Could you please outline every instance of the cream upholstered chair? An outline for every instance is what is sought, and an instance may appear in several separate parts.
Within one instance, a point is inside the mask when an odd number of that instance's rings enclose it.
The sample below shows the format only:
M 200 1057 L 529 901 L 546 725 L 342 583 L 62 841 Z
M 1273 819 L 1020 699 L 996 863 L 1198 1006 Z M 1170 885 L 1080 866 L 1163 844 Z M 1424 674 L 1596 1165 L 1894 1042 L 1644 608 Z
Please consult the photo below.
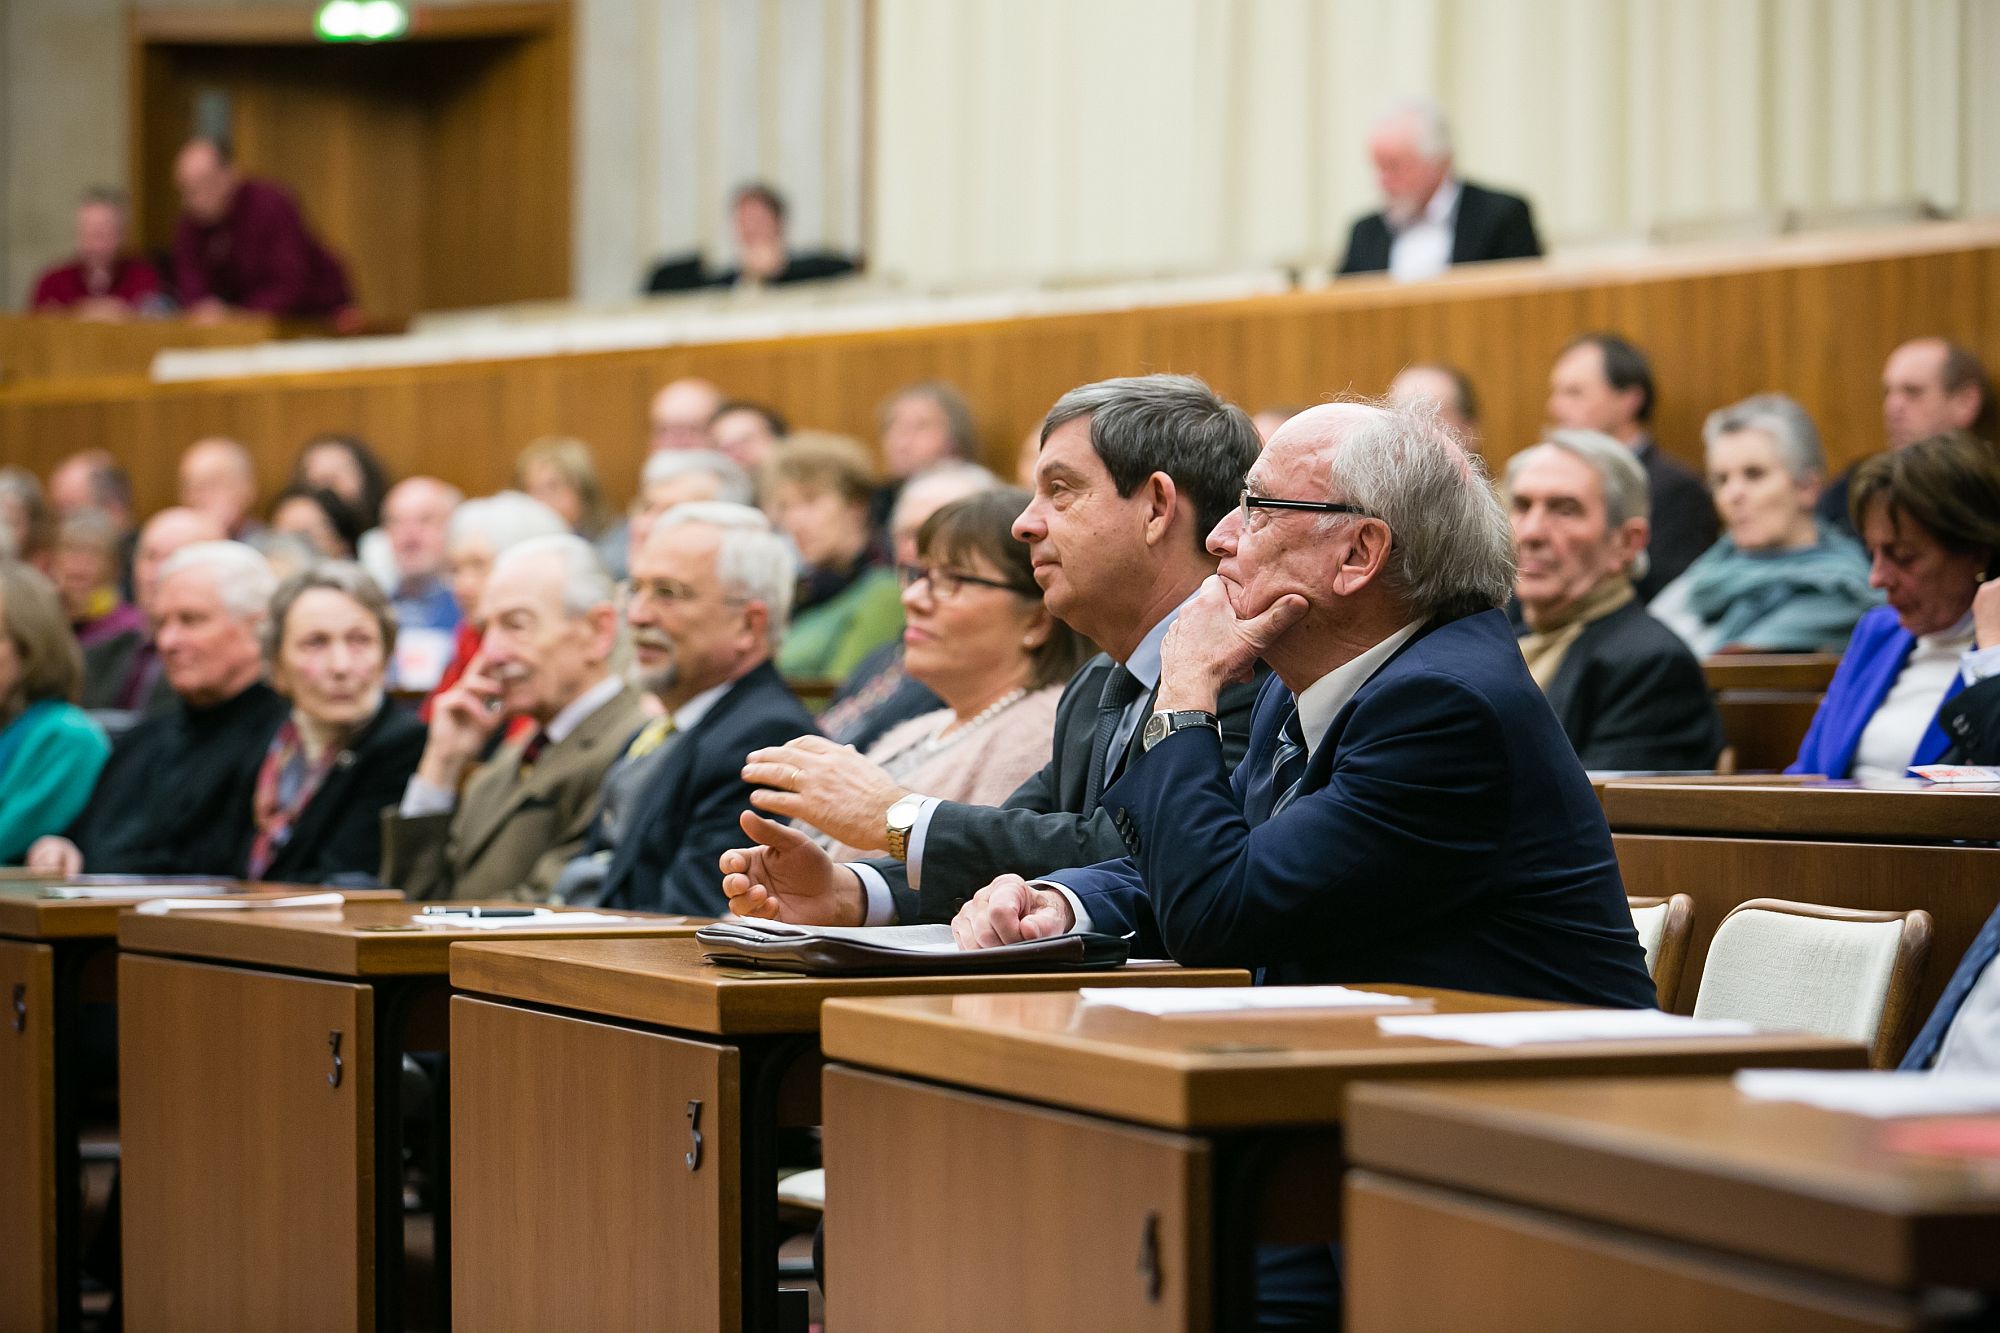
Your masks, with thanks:
M 1675 894 L 1670 897 L 1628 897 L 1635 927 L 1644 950 L 1647 969 L 1655 985 L 1658 1004 L 1662 1010 L 1671 1011 L 1676 1000 L 1692 926 L 1693 899 L 1687 894 Z
M 822 1212 L 824 1207 L 825 1173 L 823 1169 L 811 1169 L 790 1174 L 778 1182 L 777 1195 L 781 1207 L 802 1213 L 815 1214 Z
M 1707 954 L 1694 1007 L 1696 1018 L 1738 1018 L 1761 1027 L 1800 1030 L 1858 1041 L 1870 1047 L 1873 1066 L 1890 1067 L 1911 1014 L 1911 1004 L 1930 946 L 1932 923 L 1928 912 L 1859 911 L 1771 899 L 1752 899 L 1734 908 L 1718 927 Z

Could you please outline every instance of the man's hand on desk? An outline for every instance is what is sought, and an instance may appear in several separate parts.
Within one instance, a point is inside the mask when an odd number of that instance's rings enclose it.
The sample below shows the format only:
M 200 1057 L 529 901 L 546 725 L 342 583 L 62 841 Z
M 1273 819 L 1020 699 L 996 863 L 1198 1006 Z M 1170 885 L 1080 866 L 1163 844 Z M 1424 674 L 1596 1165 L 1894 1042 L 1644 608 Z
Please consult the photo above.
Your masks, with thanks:
M 833 862 L 821 847 L 797 829 L 745 811 L 739 824 L 756 845 L 725 852 L 718 861 L 730 910 L 738 916 L 771 919 L 799 925 L 830 926 L 861 926 L 865 921 L 866 899 L 858 876 L 850 868 Z
M 995 879 L 964 904 L 952 922 L 953 935 L 962 949 L 983 948 L 1061 935 L 1074 926 L 1074 914 L 1064 894 L 1032 885 L 1011 873 Z

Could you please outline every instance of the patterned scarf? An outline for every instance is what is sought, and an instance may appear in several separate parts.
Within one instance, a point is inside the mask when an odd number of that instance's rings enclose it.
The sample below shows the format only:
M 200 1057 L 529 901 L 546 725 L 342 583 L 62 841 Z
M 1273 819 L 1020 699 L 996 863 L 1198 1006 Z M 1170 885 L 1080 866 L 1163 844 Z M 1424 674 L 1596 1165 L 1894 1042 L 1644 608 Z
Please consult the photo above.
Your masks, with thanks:
M 1634 599 L 1635 591 L 1626 575 L 1618 574 L 1604 581 L 1570 608 L 1560 621 L 1546 624 L 1521 637 L 1519 643 L 1532 677 L 1545 693 L 1555 677 L 1568 650 L 1590 624 L 1616 611 Z
M 256 829 L 248 865 L 248 878 L 261 880 L 277 854 L 288 841 L 293 824 L 344 752 L 340 746 L 329 746 L 316 765 L 308 759 L 296 722 L 289 717 L 279 728 L 268 749 L 256 781 L 253 805 Z

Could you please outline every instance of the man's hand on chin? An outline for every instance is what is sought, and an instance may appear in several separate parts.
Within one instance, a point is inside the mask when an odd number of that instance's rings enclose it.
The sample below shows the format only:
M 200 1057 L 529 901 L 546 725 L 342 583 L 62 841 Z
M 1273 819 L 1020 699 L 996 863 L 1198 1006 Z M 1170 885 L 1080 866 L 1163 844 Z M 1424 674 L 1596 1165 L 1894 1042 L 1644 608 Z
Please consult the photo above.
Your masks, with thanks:
M 1020 877 L 1012 874 L 998 877 L 965 902 L 952 922 L 952 931 L 961 949 L 976 949 L 1050 937 L 1071 931 L 1075 918 L 1067 898 L 1059 892 L 1029 884 Z

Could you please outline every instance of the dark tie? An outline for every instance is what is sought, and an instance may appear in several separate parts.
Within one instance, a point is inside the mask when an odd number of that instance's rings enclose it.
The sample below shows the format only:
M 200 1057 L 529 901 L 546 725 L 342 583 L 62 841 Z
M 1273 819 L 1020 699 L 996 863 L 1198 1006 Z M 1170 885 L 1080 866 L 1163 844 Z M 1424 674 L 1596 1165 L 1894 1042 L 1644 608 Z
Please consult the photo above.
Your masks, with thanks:
M 524 781 L 531 773 L 534 765 L 550 742 L 546 729 L 538 729 L 523 749 L 519 769 L 521 777 Z
M 1124 712 L 1133 700 L 1139 697 L 1144 686 L 1124 665 L 1114 664 L 1107 676 L 1101 693 L 1085 792 L 1086 808 L 1095 808 L 1101 796 L 1109 768 L 1110 750 Z
M 1272 782 L 1273 802 L 1270 814 L 1273 818 L 1297 798 L 1309 763 L 1309 756 L 1298 714 L 1295 708 L 1281 726 L 1279 741 L 1272 760 Z
M 1996 908 L 1980 931 L 1944 990 L 1934 1010 L 1905 1055 L 1900 1068 L 1907 1070 L 1928 1070 L 1935 1061 L 1950 1027 L 1967 997 L 1985 970 L 2000 959 L 2000 908 Z

